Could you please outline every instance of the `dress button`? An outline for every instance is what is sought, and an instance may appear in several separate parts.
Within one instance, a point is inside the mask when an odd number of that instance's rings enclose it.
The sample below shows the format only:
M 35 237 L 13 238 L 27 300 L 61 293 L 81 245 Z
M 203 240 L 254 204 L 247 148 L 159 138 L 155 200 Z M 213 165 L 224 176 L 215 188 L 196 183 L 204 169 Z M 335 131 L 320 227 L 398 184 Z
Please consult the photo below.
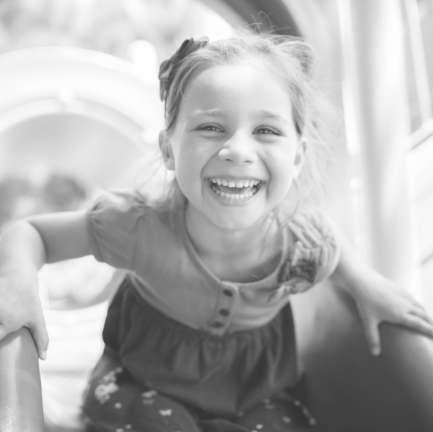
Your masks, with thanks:
M 227 297 L 231 297 L 233 296 L 233 292 L 231 290 L 226 288 L 226 289 L 223 290 L 224 295 L 229 296 Z
M 226 309 L 220 309 L 219 314 L 220 312 L 220 315 L 224 316 L 228 316 L 230 313 L 230 311 Z

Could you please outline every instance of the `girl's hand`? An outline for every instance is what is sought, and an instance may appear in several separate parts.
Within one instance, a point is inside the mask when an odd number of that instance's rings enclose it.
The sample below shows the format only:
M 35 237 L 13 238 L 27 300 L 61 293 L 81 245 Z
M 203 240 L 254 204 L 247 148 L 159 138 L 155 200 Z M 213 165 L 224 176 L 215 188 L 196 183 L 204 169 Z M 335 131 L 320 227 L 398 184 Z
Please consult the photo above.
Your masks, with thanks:
M 46 330 L 42 307 L 38 293 L 37 276 L 15 271 L 4 274 L 0 274 L 0 340 L 10 333 L 14 332 L 22 327 L 27 327 L 31 332 L 37 348 L 39 357 L 45 361 L 48 344 L 48 335 Z
M 408 328 L 419 332 L 433 338 L 433 321 L 421 305 L 417 303 L 411 295 L 391 281 L 385 278 L 378 273 L 370 269 L 364 269 L 368 274 L 356 280 L 356 288 L 351 292 L 354 298 L 364 327 L 364 330 L 372 355 L 379 355 L 381 351 L 379 324 L 382 322 L 388 322 L 402 325 Z

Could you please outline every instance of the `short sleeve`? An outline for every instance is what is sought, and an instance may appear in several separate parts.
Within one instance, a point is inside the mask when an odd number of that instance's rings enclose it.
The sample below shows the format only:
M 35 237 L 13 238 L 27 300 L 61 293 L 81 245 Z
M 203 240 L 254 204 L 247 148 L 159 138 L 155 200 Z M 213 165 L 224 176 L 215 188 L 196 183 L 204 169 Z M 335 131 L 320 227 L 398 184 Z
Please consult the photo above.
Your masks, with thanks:
M 104 194 L 95 201 L 87 213 L 87 226 L 92 252 L 95 257 L 98 261 L 104 262 L 114 267 L 123 269 L 134 270 L 138 247 L 140 243 L 143 221 L 143 217 L 146 211 L 143 199 L 137 193 L 130 191 L 112 191 Z
M 325 279 L 333 273 L 340 259 L 340 246 L 335 229 L 332 224 L 322 212 L 317 210 L 299 212 L 289 225 L 295 241 L 293 248 L 288 260 L 280 271 L 279 280 L 280 283 L 285 283 L 299 286 L 302 291 Z M 296 292 L 295 288 L 292 292 Z
M 315 283 L 322 281 L 331 275 L 335 270 L 340 259 L 341 246 L 338 240 L 336 231 L 333 224 L 323 212 L 319 211 L 314 211 L 305 216 L 311 224 L 306 229 L 308 233 L 309 229 L 318 234 L 319 242 L 313 246 L 321 251 L 319 256 L 318 265 L 318 270 L 315 279 Z

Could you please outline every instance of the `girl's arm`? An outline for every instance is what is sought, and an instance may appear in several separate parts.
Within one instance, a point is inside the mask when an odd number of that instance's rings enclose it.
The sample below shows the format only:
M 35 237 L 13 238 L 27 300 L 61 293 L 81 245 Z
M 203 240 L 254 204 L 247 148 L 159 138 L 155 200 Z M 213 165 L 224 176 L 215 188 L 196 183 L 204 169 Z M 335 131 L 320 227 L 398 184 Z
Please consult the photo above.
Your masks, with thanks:
M 341 250 L 340 260 L 334 273 L 337 277 L 342 277 L 345 281 L 344 286 L 356 302 L 363 324 L 366 337 L 371 351 L 373 355 L 378 355 L 381 350 L 379 324 L 384 321 L 399 324 L 433 337 L 433 321 L 422 307 L 408 292 L 363 263 L 347 240 L 343 236 L 339 235 Z
M 0 240 L 0 340 L 10 333 L 24 326 L 28 327 L 32 333 L 41 359 L 45 359 L 48 342 L 48 337 L 45 326 L 41 304 L 39 299 L 37 273 L 43 264 L 89 255 L 91 251 L 86 226 L 86 212 L 79 212 L 58 213 L 34 216 L 13 224 L 2 236 Z

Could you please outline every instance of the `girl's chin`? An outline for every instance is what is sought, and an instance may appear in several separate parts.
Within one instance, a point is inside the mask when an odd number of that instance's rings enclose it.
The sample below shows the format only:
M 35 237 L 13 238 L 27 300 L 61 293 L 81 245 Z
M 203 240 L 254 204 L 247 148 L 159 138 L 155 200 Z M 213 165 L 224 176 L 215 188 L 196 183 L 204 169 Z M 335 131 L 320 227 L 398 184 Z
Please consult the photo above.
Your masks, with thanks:
M 264 217 L 255 217 L 249 212 L 241 212 L 244 214 L 232 215 L 222 214 L 218 212 L 213 212 L 207 215 L 212 224 L 222 231 L 229 232 L 236 232 L 245 231 L 262 227 Z
M 187 212 L 190 212 L 189 216 L 190 220 L 203 221 L 209 223 L 220 230 L 230 232 L 248 230 L 254 228 L 261 228 L 264 220 L 266 220 L 269 214 L 265 204 L 262 200 L 262 190 L 250 200 L 241 202 L 228 198 L 215 196 L 213 192 L 208 190 L 199 203 L 192 200 L 188 202 Z

